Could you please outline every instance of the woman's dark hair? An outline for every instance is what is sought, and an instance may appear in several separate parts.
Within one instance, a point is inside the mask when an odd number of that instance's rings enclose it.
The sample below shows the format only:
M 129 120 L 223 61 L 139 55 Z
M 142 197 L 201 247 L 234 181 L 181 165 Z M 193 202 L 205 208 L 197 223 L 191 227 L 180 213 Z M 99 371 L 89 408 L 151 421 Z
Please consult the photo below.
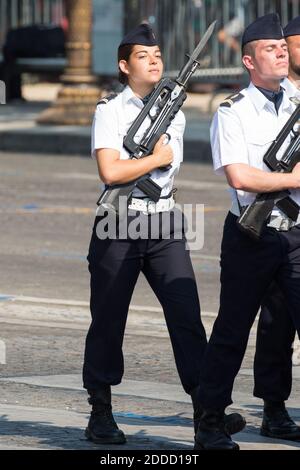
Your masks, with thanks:
M 128 62 L 129 59 L 135 45 L 133 44 L 129 44 L 119 47 L 118 52 L 118 64 L 120 60 L 124 60 Z M 125 74 L 119 69 L 119 80 L 121 84 L 127 85 L 128 81 L 127 75 Z

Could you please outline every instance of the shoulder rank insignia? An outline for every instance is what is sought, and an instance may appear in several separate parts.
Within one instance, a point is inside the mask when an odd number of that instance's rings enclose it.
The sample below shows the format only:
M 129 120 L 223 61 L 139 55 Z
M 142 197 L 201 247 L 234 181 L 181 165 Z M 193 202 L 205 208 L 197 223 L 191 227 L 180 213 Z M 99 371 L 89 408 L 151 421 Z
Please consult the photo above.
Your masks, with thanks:
M 118 94 L 116 93 L 112 93 L 108 95 L 100 99 L 100 100 L 97 104 L 97 105 L 102 104 L 106 104 L 111 100 L 118 96 Z
M 232 95 L 231 95 L 224 100 L 220 105 L 222 107 L 230 107 L 235 103 L 241 100 L 245 96 L 241 93 L 236 93 Z

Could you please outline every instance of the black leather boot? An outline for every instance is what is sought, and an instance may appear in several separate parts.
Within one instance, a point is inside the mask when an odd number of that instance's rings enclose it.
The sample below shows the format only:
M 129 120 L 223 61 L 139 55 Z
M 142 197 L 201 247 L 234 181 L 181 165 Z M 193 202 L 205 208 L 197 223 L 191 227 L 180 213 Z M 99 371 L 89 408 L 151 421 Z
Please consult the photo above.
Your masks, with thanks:
M 239 445 L 233 441 L 230 436 L 225 430 L 224 411 L 220 410 L 212 410 L 204 409 L 202 415 L 200 419 L 199 426 L 195 438 L 195 445 L 194 450 L 239 450 Z
M 98 444 L 122 444 L 126 442 L 126 439 L 124 434 L 118 427 L 115 421 L 112 413 L 111 398 L 111 391 L 110 386 L 104 386 L 103 388 L 93 391 L 88 391 L 90 396 L 88 400 L 92 407 L 91 414 L 88 425 L 85 431 L 85 436 L 90 440 Z
M 300 428 L 296 424 L 290 417 L 283 401 L 281 402 L 264 401 L 264 409 L 262 426 L 260 431 L 261 435 L 269 437 L 290 440 L 300 440 Z
M 224 417 L 225 431 L 231 435 L 242 431 L 246 427 L 246 422 L 242 415 L 238 413 L 233 413 L 226 415 L 225 413 Z M 201 416 L 203 412 L 203 408 L 199 405 L 198 394 L 199 387 L 197 387 L 191 391 L 191 395 L 193 407 L 194 434 L 196 435 L 198 428 Z

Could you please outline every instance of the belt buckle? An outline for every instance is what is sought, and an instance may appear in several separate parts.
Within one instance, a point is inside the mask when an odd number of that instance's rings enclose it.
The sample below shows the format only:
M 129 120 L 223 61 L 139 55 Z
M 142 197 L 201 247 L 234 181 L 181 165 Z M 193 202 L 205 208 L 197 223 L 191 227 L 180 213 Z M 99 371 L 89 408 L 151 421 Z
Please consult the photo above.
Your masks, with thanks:
M 278 229 L 280 231 L 289 231 L 292 226 L 292 220 L 288 218 L 282 218 L 280 225 Z
M 137 198 L 132 198 L 130 204 L 128 205 L 128 209 L 135 211 L 141 211 L 142 209 L 141 204 L 141 200 L 140 200 Z
M 152 214 L 156 213 L 156 203 L 150 199 L 150 200 L 147 201 L 147 212 L 146 210 L 145 214 Z

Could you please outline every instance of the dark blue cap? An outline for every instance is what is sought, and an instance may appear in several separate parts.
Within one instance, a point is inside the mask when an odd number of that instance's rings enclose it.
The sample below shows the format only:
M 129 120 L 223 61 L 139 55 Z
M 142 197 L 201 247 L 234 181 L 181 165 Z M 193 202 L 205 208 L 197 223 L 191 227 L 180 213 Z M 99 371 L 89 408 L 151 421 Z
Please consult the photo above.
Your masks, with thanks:
M 121 42 L 119 46 L 119 47 L 130 44 L 135 44 L 147 46 L 155 46 L 158 44 L 153 31 L 149 25 L 145 23 L 141 24 L 137 27 L 126 34 L 126 35 Z
M 252 41 L 264 39 L 274 39 L 279 40 L 284 38 L 282 27 L 280 22 L 279 15 L 275 13 L 271 13 L 258 18 L 247 27 L 244 32 L 242 38 L 242 47 L 246 44 Z
M 291 20 L 285 27 L 283 31 L 284 31 L 284 36 L 287 37 L 295 35 L 300 35 L 300 16 L 297 16 L 297 17 Z

